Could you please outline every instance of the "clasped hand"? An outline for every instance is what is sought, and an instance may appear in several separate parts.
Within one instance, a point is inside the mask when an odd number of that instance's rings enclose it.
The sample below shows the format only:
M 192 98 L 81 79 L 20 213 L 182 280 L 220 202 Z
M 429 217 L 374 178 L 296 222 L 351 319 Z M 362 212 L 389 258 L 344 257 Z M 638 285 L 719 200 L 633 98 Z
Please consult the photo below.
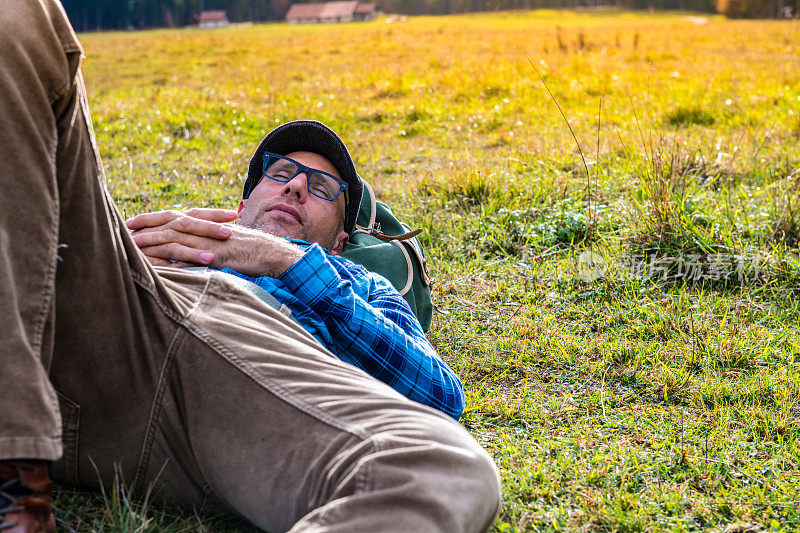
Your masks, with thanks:
M 194 266 L 227 267 L 246 275 L 255 277 L 266 276 L 278 277 L 303 255 L 303 251 L 295 245 L 279 237 L 232 223 L 237 219 L 237 211 L 223 209 L 193 208 L 182 212 L 173 210 L 139 214 L 125 222 L 136 244 L 154 266 L 166 266 L 181 267 Z

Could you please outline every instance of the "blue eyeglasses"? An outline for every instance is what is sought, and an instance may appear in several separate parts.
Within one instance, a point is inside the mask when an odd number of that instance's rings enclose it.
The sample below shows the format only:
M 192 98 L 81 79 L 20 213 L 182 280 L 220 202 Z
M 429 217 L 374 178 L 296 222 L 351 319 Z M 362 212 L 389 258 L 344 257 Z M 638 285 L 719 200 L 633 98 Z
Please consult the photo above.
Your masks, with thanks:
M 267 152 L 263 153 L 263 175 L 273 180 L 286 184 L 299 174 L 304 173 L 307 178 L 307 189 L 310 194 L 327 201 L 334 201 L 349 186 L 344 181 L 329 173 L 309 167 L 282 155 Z

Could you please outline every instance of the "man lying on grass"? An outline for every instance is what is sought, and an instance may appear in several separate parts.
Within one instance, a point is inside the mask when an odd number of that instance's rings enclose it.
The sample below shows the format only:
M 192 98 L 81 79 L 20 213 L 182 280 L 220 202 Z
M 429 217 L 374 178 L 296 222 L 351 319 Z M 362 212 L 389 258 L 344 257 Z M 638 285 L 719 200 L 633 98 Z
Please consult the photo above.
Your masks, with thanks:
M 236 225 L 222 224 L 235 214 L 215 211 L 149 213 L 130 220 L 131 236 L 105 190 L 79 69 L 81 48 L 58 0 L 7 0 L 0 11 L 0 162 L 0 407 L 0 530 L 51 531 L 55 528 L 50 501 L 51 476 L 64 483 L 93 488 L 111 484 L 119 471 L 137 496 L 153 487 L 157 496 L 188 509 L 232 511 L 268 531 L 475 531 L 487 528 L 497 510 L 499 494 L 496 468 L 488 455 L 456 421 L 463 402 L 457 378 L 434 353 L 402 298 L 382 279 L 336 257 L 353 226 L 361 185 L 347 150 L 336 135 L 317 122 L 283 125 L 265 138 L 251 162 Z M 173 263 L 215 266 L 202 271 L 175 268 Z
M 142 214 L 126 221 L 136 243 L 154 266 L 211 266 L 246 280 L 267 291 L 290 316 L 340 359 L 356 366 L 413 400 L 432 407 L 458 419 L 463 409 L 463 394 L 460 380 L 436 354 L 407 303 L 386 279 L 338 256 L 354 229 L 363 187 L 346 146 L 334 132 L 319 122 L 303 120 L 287 123 L 267 134 L 252 158 L 238 211 L 215 209 L 193 209 L 186 212 L 166 211 Z

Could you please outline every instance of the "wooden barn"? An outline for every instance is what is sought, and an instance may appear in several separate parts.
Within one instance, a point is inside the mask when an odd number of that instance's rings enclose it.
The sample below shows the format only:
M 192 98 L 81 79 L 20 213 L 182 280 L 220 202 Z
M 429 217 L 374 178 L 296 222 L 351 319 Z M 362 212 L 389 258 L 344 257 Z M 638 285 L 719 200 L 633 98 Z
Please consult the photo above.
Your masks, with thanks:
M 199 17 L 198 22 L 200 28 L 217 28 L 229 26 L 229 21 L 225 10 L 210 10 L 208 11 L 202 11 Z
M 355 0 L 346 0 L 344 1 L 334 1 L 318 3 L 296 3 L 291 5 L 285 17 L 287 22 L 292 24 L 301 23 L 323 23 L 346 22 L 372 20 L 376 17 L 377 13 L 374 3 L 362 3 Z

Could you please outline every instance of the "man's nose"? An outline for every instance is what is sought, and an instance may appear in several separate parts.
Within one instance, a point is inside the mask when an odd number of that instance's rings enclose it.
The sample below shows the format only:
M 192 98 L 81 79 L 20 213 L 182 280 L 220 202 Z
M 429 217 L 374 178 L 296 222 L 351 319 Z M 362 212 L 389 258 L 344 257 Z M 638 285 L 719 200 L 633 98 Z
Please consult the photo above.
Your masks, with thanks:
M 283 192 L 284 195 L 293 196 L 301 203 L 305 201 L 307 197 L 307 175 L 304 173 L 300 173 L 285 184 Z

